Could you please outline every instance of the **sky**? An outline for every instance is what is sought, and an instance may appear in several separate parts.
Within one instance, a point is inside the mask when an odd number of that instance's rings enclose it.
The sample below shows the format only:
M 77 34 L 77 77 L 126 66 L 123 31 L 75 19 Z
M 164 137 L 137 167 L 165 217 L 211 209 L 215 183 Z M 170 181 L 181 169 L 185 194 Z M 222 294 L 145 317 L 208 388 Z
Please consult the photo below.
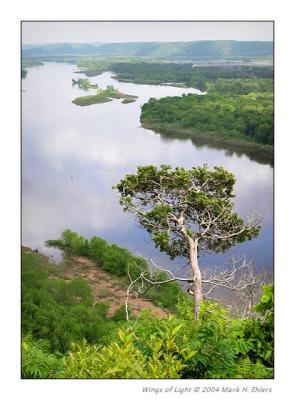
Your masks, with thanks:
M 178 41 L 211 40 L 218 40 L 273 41 L 273 22 L 269 21 L 251 22 L 246 21 L 214 22 L 188 22 L 184 21 L 176 22 L 155 22 L 157 21 L 143 22 L 134 21 L 126 22 L 109 22 L 105 21 L 97 22 L 67 22 L 57 21 L 53 22 L 47 21 L 40 22 L 34 21 L 22 21 L 22 44 L 29 44 L 53 43 L 72 42 L 80 43 L 103 42 L 123 42 Z

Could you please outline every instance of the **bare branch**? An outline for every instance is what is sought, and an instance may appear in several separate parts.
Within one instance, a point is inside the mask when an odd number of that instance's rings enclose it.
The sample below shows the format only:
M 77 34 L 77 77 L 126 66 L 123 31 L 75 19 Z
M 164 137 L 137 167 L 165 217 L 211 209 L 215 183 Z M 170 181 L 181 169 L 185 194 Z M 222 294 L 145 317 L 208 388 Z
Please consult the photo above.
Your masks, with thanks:
M 141 282 L 140 286 L 135 293 L 136 296 L 145 294 L 152 286 L 159 285 L 175 281 L 181 281 L 190 283 L 193 282 L 193 278 L 187 278 L 177 277 L 169 270 L 159 266 L 151 259 L 147 259 L 138 253 L 138 255 L 146 260 L 152 264 L 154 268 L 153 267 L 154 272 L 156 270 L 162 271 L 170 275 L 171 278 L 163 280 L 159 280 L 153 279 L 148 273 L 148 277 L 146 271 L 142 270 L 139 275 L 136 279 L 132 279 L 130 273 L 129 266 L 127 272 L 130 282 L 130 283 L 126 291 L 125 310 L 126 318 L 127 322 L 129 319 L 128 304 L 131 291 L 137 282 Z M 144 290 L 144 284 L 146 281 L 150 286 Z
M 130 282 L 130 284 L 127 289 L 126 294 L 125 307 L 126 319 L 128 322 L 129 318 L 128 305 L 129 298 L 129 294 L 133 286 L 137 281 L 141 279 L 141 276 L 140 276 L 134 280 L 132 280 L 129 269 L 129 265 L 127 271 Z
M 154 285 L 166 283 L 174 281 L 178 281 L 191 282 L 194 280 L 191 278 L 176 277 L 171 270 L 161 267 L 155 263 L 152 259 L 148 259 L 144 257 L 139 253 L 137 253 L 138 255 L 153 265 L 154 269 L 155 270 L 159 270 L 164 272 L 170 275 L 172 278 L 162 281 L 151 281 L 149 280 L 145 277 L 143 277 L 143 279 L 150 283 L 153 283 Z
M 257 303 L 261 294 L 262 287 L 267 281 L 267 276 L 266 272 L 262 272 L 258 273 L 254 271 L 252 263 L 243 256 L 242 258 L 231 258 L 231 268 L 224 269 L 204 270 L 202 282 L 207 288 L 207 292 L 204 293 L 204 298 L 218 300 L 218 296 L 212 297 L 210 296 L 216 289 L 221 288 L 230 291 L 234 306 L 236 310 L 242 312 L 243 317 L 251 316 L 253 305 Z

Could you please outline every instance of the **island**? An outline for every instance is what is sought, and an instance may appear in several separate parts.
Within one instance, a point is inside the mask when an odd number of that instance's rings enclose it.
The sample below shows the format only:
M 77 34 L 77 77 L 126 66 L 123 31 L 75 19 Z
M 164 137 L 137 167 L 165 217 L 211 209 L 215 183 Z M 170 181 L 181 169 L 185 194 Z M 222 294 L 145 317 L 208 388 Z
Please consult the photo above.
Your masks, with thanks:
M 137 96 L 131 95 L 126 94 L 122 93 L 113 87 L 114 86 L 109 85 L 105 90 L 98 88 L 95 95 L 84 96 L 78 97 L 71 102 L 75 104 L 75 105 L 84 106 L 90 106 L 88 105 L 103 103 L 112 101 L 112 99 L 123 99 L 122 103 L 125 104 L 132 102 L 134 102 L 137 98 Z
M 79 78 L 78 80 L 72 79 L 72 83 L 74 87 L 76 85 L 81 89 L 86 90 L 86 91 L 90 89 L 94 89 L 98 88 L 98 85 L 96 84 L 92 84 L 88 78 Z
M 125 98 L 122 102 L 122 104 L 127 104 L 135 102 L 137 100 L 134 98 Z
M 74 71 L 74 73 L 81 74 L 83 74 L 87 76 L 88 77 L 92 77 L 100 75 L 103 73 L 103 69 L 101 69 L 95 68 L 97 69 L 92 69 L 82 70 Z

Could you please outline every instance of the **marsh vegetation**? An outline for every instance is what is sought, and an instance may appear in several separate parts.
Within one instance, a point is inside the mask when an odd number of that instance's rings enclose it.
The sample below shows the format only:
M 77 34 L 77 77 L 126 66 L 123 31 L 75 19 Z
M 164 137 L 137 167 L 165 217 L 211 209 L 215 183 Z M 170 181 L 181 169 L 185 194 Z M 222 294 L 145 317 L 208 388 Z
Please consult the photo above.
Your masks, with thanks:
M 84 96 L 76 98 L 72 102 L 77 105 L 82 106 L 87 106 L 95 104 L 103 103 L 112 101 L 112 99 L 123 99 L 123 103 L 132 102 L 136 100 L 137 96 L 125 94 L 116 89 L 112 86 L 110 85 L 104 90 L 98 88 L 95 95 Z M 97 87 L 97 85 L 94 86 Z

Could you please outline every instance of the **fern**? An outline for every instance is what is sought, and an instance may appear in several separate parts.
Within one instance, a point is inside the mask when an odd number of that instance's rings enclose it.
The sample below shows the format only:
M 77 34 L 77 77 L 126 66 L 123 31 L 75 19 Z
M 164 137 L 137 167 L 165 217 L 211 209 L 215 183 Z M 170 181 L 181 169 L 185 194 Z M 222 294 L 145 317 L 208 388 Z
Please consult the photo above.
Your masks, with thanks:
M 49 354 L 47 343 L 43 340 L 33 341 L 31 336 L 27 335 L 24 339 L 22 343 L 22 378 L 52 378 L 56 377 L 60 368 L 60 354 Z

